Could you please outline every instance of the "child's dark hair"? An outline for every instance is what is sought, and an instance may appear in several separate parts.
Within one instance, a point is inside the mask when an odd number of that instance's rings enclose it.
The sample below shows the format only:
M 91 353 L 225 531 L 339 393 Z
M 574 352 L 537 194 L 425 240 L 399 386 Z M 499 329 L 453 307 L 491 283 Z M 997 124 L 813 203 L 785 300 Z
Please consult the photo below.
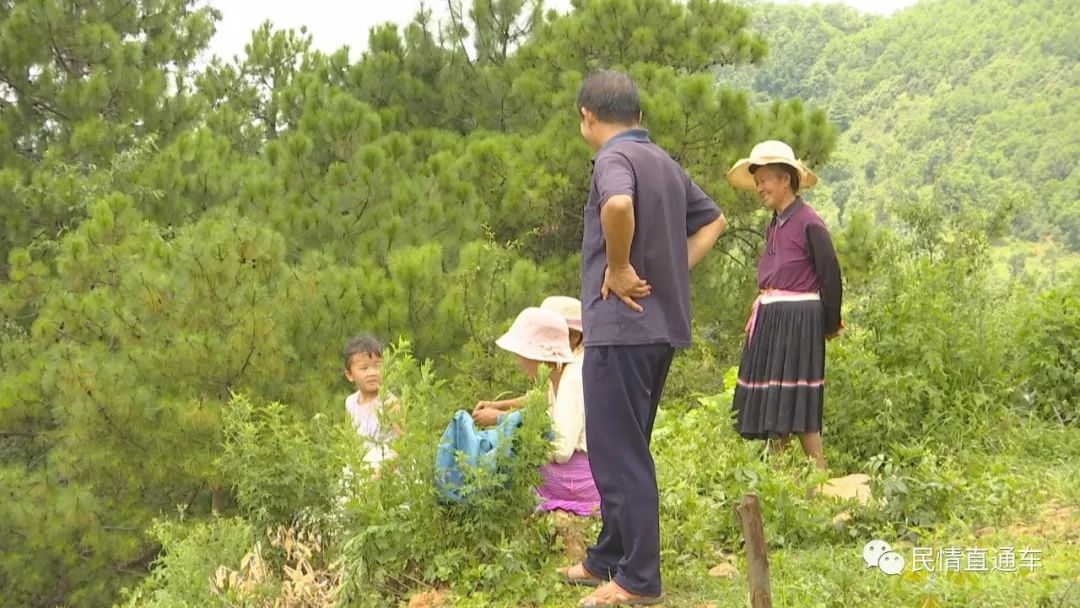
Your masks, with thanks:
M 382 357 L 383 345 L 374 337 L 367 334 L 363 334 L 350 339 L 343 350 L 344 365 L 347 370 L 349 368 L 352 357 L 359 354 L 364 354 Z

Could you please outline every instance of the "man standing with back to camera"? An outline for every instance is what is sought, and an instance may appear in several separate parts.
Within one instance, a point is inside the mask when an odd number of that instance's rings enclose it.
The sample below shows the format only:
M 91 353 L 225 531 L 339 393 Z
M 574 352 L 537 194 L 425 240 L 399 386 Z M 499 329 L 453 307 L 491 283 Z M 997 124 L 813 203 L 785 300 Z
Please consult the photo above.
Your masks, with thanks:
M 591 189 L 585 212 L 582 257 L 582 296 L 585 351 L 583 373 L 587 439 L 592 471 L 601 496 L 602 531 L 583 562 L 560 571 L 566 582 L 598 587 L 580 603 L 581 607 L 651 605 L 663 602 L 660 572 L 659 502 L 655 468 L 650 449 L 651 434 L 663 388 L 676 349 L 689 347 L 691 330 L 689 270 L 704 258 L 724 230 L 725 220 L 719 208 L 669 155 L 651 141 L 647 130 L 641 128 L 640 101 L 636 85 L 628 75 L 604 70 L 588 75 L 577 98 L 581 134 L 595 151 Z

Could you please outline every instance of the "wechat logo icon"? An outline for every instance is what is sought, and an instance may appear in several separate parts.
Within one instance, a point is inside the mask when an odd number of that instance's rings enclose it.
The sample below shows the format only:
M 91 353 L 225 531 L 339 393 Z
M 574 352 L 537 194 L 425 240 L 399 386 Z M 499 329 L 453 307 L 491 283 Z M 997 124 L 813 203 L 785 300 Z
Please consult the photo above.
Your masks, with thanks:
M 863 547 L 862 557 L 868 568 L 878 568 L 881 572 L 891 576 L 899 575 L 904 569 L 906 565 L 904 557 L 897 552 L 893 550 L 890 544 L 881 540 L 872 540 Z

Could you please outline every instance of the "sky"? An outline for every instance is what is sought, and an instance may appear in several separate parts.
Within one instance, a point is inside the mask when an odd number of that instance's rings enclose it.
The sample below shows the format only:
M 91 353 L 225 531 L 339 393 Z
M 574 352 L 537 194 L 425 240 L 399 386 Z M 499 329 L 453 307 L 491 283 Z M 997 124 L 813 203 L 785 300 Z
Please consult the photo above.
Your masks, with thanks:
M 392 22 L 403 25 L 409 22 L 421 7 L 421 0 L 201 0 L 200 4 L 212 4 L 224 14 L 217 26 L 217 32 L 210 45 L 210 53 L 226 58 L 243 53 L 244 46 L 250 39 L 251 32 L 267 19 L 278 29 L 297 29 L 301 26 L 306 25 L 316 48 L 330 53 L 347 44 L 354 59 L 367 47 L 368 30 L 379 23 Z M 890 14 L 900 8 L 914 4 L 916 0 L 840 0 L 867 13 Z M 433 9 L 437 17 L 446 14 L 447 0 L 425 0 L 424 4 Z M 545 9 L 569 10 L 571 0 L 545 0 Z M 778 0 L 812 5 L 813 0 Z

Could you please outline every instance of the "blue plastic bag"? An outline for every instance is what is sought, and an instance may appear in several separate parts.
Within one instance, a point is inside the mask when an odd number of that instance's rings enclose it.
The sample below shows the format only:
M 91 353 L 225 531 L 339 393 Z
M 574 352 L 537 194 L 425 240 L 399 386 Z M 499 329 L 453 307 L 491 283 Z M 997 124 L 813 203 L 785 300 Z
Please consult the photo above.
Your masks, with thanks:
M 511 453 L 513 434 L 522 421 L 522 412 L 514 412 L 500 417 L 498 425 L 494 428 L 478 430 L 470 413 L 464 410 L 458 410 L 441 437 L 436 456 L 436 484 L 443 498 L 455 503 L 465 503 L 464 491 L 465 485 L 463 467 L 457 456 L 459 452 L 464 454 L 464 464 L 471 467 L 479 467 L 490 472 L 495 472 L 496 462 L 499 453 L 506 457 Z

